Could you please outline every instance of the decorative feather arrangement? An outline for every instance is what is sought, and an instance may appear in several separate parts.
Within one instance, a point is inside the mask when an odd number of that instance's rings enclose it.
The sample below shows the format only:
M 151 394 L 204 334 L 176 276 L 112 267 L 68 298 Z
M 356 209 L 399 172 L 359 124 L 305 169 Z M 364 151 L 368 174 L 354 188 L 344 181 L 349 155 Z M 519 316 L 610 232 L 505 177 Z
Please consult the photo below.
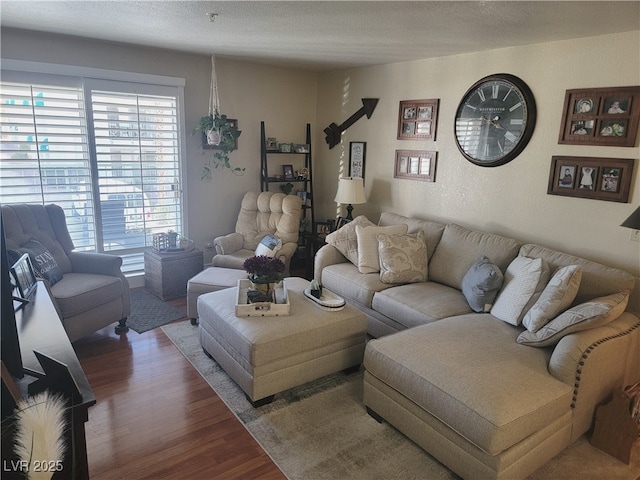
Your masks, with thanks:
M 16 422 L 15 451 L 26 471 L 28 480 L 49 480 L 55 472 L 62 468 L 62 462 L 65 451 L 64 435 L 65 427 L 65 399 L 61 396 L 45 391 L 20 402 L 15 414 Z

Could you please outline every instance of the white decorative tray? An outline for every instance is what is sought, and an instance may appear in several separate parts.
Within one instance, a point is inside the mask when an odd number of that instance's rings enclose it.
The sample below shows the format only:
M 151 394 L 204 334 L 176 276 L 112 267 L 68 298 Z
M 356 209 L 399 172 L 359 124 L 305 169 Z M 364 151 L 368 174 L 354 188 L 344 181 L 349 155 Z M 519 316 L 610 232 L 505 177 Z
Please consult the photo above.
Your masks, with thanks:
M 338 311 L 343 309 L 346 303 L 345 300 L 334 293 L 326 289 L 323 288 L 321 296 L 319 299 L 313 296 L 309 287 L 304 290 L 304 295 L 309 299 L 313 301 L 319 307 L 329 311 Z
M 251 282 L 247 279 L 239 279 L 237 289 L 238 295 L 235 308 L 235 312 L 236 316 L 252 317 L 269 316 L 285 316 L 290 315 L 290 304 L 284 279 L 275 290 L 275 302 L 264 302 L 248 303 L 247 296 L 247 292 L 251 287 Z

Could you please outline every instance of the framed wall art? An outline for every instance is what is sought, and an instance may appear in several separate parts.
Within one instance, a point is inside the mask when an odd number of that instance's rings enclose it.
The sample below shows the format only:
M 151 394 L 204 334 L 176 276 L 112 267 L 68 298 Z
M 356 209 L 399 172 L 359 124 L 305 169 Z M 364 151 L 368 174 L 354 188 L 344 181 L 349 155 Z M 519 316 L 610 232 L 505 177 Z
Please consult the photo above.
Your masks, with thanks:
M 364 179 L 364 174 L 366 151 L 366 142 L 350 142 L 349 165 L 349 177 L 359 177 Z
M 640 114 L 640 86 L 633 87 L 622 87 L 579 89 L 566 90 L 558 144 L 613 146 L 635 146 Z
M 552 156 L 547 194 L 568 196 L 626 203 L 630 194 L 631 181 L 634 164 L 634 159 L 561 156 Z
M 422 100 L 408 100 L 400 101 L 397 137 L 397 139 L 403 140 L 418 139 L 435 140 L 436 136 L 436 131 L 439 99 L 424 99 Z
M 394 178 L 404 178 L 431 182 L 435 182 L 435 177 L 437 157 L 437 152 L 431 151 L 403 150 L 396 150 L 394 173 Z

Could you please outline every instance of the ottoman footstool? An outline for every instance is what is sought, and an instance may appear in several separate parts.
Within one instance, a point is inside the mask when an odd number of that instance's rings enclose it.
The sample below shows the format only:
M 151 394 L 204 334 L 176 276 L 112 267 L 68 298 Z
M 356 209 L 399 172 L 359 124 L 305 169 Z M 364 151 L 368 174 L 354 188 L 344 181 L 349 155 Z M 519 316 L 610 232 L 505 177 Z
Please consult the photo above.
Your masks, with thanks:
M 285 316 L 259 317 L 236 317 L 235 312 L 237 288 L 227 289 L 201 295 L 197 301 L 201 345 L 206 353 L 214 359 L 242 389 L 251 403 L 257 406 L 270 402 L 275 394 L 341 370 L 356 370 L 363 360 L 367 323 L 364 314 L 350 305 L 339 311 L 325 311 L 303 295 L 303 291 L 310 283 L 300 278 L 285 278 L 292 314 Z
M 198 315 L 197 308 L 197 300 L 200 295 L 207 293 L 237 286 L 238 280 L 247 278 L 247 272 L 243 270 L 219 267 L 209 267 L 188 280 L 187 285 L 187 315 L 194 326 L 197 322 Z

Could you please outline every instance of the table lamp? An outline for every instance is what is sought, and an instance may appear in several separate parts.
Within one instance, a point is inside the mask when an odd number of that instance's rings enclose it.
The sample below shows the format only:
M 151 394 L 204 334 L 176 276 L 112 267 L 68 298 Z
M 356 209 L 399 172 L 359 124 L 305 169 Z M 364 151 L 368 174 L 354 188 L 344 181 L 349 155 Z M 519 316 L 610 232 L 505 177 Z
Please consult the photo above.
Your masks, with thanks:
M 344 177 L 339 179 L 338 189 L 334 201 L 340 204 L 348 204 L 347 209 L 347 220 L 353 220 L 352 214 L 353 204 L 361 204 L 366 203 L 366 197 L 363 184 L 363 179 L 358 177 Z

